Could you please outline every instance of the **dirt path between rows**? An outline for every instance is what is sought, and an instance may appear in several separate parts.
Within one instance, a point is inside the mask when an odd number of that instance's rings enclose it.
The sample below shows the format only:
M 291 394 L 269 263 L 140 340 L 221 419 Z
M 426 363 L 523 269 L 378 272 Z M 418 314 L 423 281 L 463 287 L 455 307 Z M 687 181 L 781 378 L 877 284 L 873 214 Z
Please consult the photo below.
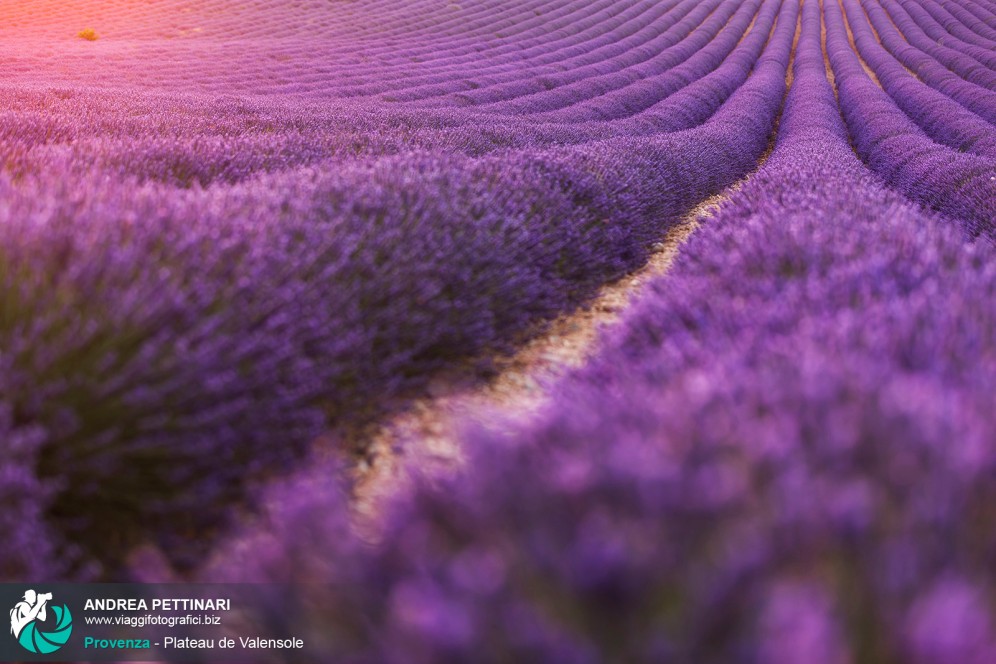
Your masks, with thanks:
M 405 481 L 411 468 L 428 468 L 459 463 L 461 457 L 459 444 L 461 423 L 507 422 L 510 415 L 522 420 L 533 416 L 547 403 L 549 386 L 572 369 L 582 366 L 597 350 L 600 330 L 616 322 L 645 283 L 668 270 L 676 257 L 680 246 L 703 220 L 713 216 L 723 202 L 739 187 L 738 183 L 697 206 L 656 245 L 646 265 L 638 271 L 605 286 L 590 305 L 555 319 L 542 335 L 531 340 L 511 356 L 498 360 L 498 372 L 492 380 L 467 383 L 466 379 L 442 377 L 430 384 L 427 395 L 414 401 L 405 411 L 388 417 L 371 431 L 368 438 L 369 460 L 361 461 L 355 471 L 355 511 L 359 528 L 378 512 L 377 504 Z

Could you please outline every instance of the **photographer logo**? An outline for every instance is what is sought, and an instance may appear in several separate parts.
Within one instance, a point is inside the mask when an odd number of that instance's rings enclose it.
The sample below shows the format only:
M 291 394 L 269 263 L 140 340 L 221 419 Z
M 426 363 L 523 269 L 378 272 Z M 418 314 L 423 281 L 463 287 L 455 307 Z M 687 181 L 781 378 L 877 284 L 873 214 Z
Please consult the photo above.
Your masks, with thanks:
M 21 646 L 32 653 L 49 654 L 58 650 L 68 642 L 72 632 L 72 616 L 66 604 L 47 606 L 53 599 L 52 593 L 40 594 L 30 588 L 24 593 L 23 600 L 19 601 L 10 611 L 11 633 Z M 47 619 L 51 610 L 52 620 Z

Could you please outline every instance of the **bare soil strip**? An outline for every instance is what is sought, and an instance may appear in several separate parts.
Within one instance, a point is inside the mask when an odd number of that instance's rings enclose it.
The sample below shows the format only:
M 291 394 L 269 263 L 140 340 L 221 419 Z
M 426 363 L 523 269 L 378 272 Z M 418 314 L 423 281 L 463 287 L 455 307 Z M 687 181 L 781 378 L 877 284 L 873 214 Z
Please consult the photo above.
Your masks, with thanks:
M 373 430 L 369 440 L 370 461 L 360 461 L 355 471 L 354 507 L 359 529 L 364 532 L 380 501 L 408 479 L 412 470 L 458 464 L 462 458 L 459 443 L 461 423 L 470 421 L 487 425 L 507 421 L 511 413 L 524 420 L 535 415 L 547 403 L 549 387 L 570 370 L 581 366 L 596 353 L 601 329 L 618 321 L 623 311 L 646 282 L 668 270 L 676 257 L 680 246 L 694 231 L 701 221 L 714 215 L 725 200 L 742 185 L 742 181 L 697 206 L 657 245 L 647 264 L 639 270 L 602 288 L 601 292 L 588 306 L 556 319 L 542 335 L 530 341 L 510 357 L 499 360 L 499 372 L 492 380 L 469 385 L 459 378 L 440 378 L 431 384 L 426 396 L 416 400 L 405 411 L 389 417 Z
M 858 48 L 851 28 L 850 22 L 854 18 L 846 16 L 846 11 L 843 6 L 840 7 L 843 17 L 843 22 L 851 49 L 858 59 L 864 71 L 878 87 L 884 89 L 877 75 L 867 63 Z M 836 0 L 840 4 L 839 0 Z

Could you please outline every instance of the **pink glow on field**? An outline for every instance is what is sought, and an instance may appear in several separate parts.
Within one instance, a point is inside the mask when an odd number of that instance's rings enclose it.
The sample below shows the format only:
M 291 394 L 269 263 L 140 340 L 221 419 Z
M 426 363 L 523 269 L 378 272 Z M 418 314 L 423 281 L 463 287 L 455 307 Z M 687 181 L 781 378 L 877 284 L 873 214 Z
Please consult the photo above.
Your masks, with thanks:
M 410 64 L 417 59 L 429 70 L 434 56 L 450 41 L 439 38 L 441 26 L 454 23 L 474 25 L 476 14 L 453 3 L 420 1 L 412 3 L 380 2 L 252 0 L 224 0 L 208 3 L 191 0 L 22 0 L 0 3 L 0 57 L 4 67 L 4 84 L 82 84 L 104 88 L 135 88 L 167 92 L 174 91 L 243 94 L 303 93 L 320 96 L 341 96 L 341 84 L 356 81 L 363 71 Z M 83 29 L 94 29 L 99 39 L 90 42 L 78 36 Z

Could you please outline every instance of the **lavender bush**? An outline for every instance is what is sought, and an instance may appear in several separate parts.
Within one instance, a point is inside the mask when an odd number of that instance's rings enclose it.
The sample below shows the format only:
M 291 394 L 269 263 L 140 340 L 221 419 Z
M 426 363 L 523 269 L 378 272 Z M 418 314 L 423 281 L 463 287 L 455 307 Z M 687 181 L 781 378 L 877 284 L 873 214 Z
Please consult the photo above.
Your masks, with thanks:
M 991 124 L 943 93 L 934 89 L 912 76 L 879 43 L 860 7 L 855 3 L 846 2 L 847 28 L 853 36 L 857 53 L 873 72 L 877 81 L 897 105 L 935 141 L 956 149 L 990 158 L 996 158 L 996 128 Z

